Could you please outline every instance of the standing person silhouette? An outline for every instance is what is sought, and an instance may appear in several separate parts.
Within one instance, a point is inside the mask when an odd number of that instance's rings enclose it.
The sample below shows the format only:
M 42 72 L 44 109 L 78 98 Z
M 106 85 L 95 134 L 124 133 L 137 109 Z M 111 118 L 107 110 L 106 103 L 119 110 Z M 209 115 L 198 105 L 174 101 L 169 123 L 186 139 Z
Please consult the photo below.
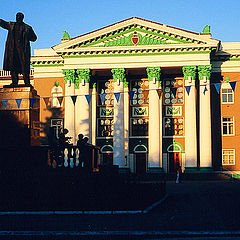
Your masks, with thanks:
M 30 86 L 30 58 L 31 56 L 30 41 L 36 41 L 37 37 L 33 30 L 31 26 L 28 25 L 23 22 L 24 14 L 20 12 L 16 14 L 16 22 L 7 22 L 1 19 L 0 20 L 0 26 L 3 28 L 8 30 L 8 35 L 6 43 L 3 69 L 11 72 L 12 82 L 10 86 L 14 87 L 18 86 L 18 81 L 19 79 L 18 74 L 23 74 L 23 78 L 24 80 L 25 86 Z

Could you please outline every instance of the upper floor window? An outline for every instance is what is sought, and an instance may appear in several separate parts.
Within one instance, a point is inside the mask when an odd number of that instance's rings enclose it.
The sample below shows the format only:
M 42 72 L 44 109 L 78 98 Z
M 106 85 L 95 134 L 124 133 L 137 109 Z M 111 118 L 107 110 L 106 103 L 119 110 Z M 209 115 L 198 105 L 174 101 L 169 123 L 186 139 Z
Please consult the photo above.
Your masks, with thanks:
M 232 117 L 222 117 L 222 134 L 225 135 L 234 135 L 234 118 Z
M 222 165 L 235 165 L 235 149 L 223 149 L 222 152 Z
M 222 103 L 234 103 L 234 93 L 232 89 L 222 89 L 222 93 L 221 95 L 222 99 Z

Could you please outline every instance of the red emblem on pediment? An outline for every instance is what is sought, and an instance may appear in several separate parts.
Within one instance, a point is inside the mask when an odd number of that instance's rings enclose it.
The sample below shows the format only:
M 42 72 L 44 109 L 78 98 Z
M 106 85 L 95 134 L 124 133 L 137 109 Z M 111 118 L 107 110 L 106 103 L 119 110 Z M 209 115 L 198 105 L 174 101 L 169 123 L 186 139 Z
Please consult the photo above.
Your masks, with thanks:
M 139 41 L 139 37 L 137 33 L 138 32 L 134 32 L 133 36 L 131 38 L 132 43 L 135 45 L 137 45 Z

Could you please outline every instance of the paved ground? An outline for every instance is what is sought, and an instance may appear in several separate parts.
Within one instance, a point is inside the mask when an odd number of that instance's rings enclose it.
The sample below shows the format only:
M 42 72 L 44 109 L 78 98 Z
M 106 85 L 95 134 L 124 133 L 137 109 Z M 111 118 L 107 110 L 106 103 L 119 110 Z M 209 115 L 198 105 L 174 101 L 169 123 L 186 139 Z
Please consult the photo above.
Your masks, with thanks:
M 9 233 L 13 233 L 16 231 L 36 231 L 36 233 L 49 231 L 52 235 L 55 232 L 61 233 L 62 231 L 76 233 L 91 233 L 97 235 L 101 232 L 105 235 L 110 233 L 118 235 L 135 233 L 136 236 L 138 233 L 147 234 L 157 232 L 164 237 L 164 232 L 168 236 L 176 234 L 178 237 L 187 233 L 186 238 L 191 231 L 197 238 L 197 232 L 201 235 L 211 233 L 212 239 L 222 239 L 223 236 L 228 237 L 235 235 L 235 240 L 240 234 L 240 181 L 187 181 L 180 184 L 176 184 L 172 181 L 168 181 L 167 186 L 168 198 L 160 205 L 147 214 L 140 215 L 74 215 L 24 216 L 0 216 L 0 236 Z M 214 235 L 219 233 L 219 237 Z M 144 239 L 151 239 L 150 235 L 149 237 Z

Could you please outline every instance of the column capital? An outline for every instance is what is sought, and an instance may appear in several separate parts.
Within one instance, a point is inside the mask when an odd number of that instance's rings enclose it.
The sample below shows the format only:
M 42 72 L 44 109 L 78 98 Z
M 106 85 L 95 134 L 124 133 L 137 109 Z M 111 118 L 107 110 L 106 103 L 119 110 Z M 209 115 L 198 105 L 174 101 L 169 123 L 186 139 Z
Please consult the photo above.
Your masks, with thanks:
M 192 79 L 192 80 L 196 80 L 197 70 L 197 66 L 183 66 L 182 69 L 185 81 L 186 79 L 187 81 L 190 76 Z
M 83 80 L 87 83 L 91 82 L 90 81 L 91 70 L 89 69 L 78 69 L 76 70 L 77 76 L 75 83 L 75 88 L 79 88 L 79 84 L 82 83 L 82 79 Z
M 126 72 L 124 68 L 113 68 L 112 70 L 111 68 L 112 75 L 113 73 L 113 78 L 114 82 L 117 82 L 118 78 L 120 82 L 125 82 L 126 80 Z
M 149 81 L 153 81 L 154 76 L 156 79 L 156 81 L 160 81 L 161 69 L 161 67 L 147 67 L 147 69 L 146 69 Z
M 75 70 L 73 69 L 63 69 L 63 74 L 65 75 L 64 78 L 65 84 L 69 81 L 72 83 L 76 82 L 75 81 Z
M 208 80 L 210 80 L 212 66 L 210 65 L 202 65 L 198 66 L 198 72 L 199 80 L 203 80 L 204 75 L 207 79 Z

